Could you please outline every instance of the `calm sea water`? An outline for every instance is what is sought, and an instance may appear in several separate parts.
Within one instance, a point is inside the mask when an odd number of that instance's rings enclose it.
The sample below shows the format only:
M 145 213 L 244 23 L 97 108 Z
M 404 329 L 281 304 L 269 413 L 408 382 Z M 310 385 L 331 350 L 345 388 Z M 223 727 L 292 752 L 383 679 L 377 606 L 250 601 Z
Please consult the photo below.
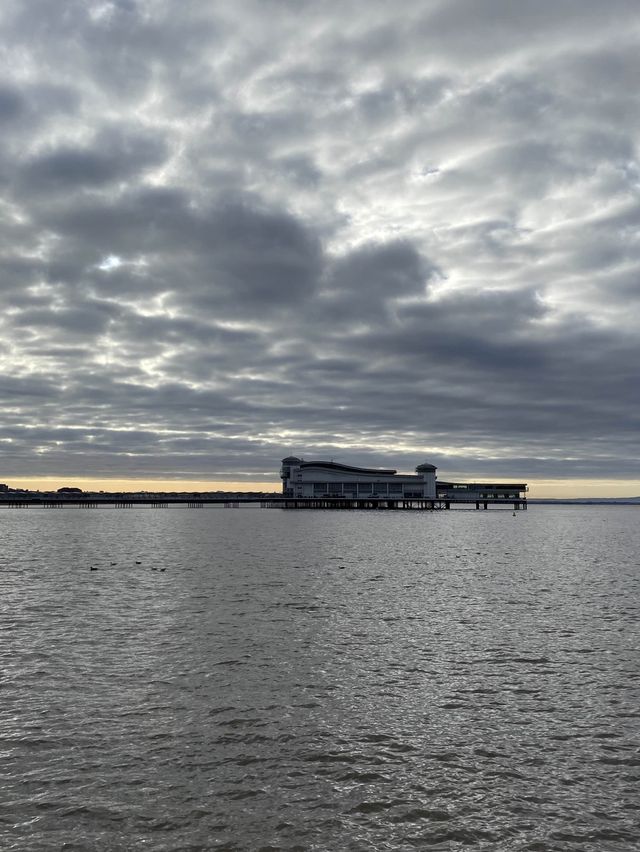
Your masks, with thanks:
M 299 512 L 252 509 L 0 509 L 1 801 L 0 848 L 4 850 L 510 850 L 574 850 L 600 852 L 640 849 L 640 509 L 632 507 L 534 507 L 514 518 L 510 511 L 413 513 Z

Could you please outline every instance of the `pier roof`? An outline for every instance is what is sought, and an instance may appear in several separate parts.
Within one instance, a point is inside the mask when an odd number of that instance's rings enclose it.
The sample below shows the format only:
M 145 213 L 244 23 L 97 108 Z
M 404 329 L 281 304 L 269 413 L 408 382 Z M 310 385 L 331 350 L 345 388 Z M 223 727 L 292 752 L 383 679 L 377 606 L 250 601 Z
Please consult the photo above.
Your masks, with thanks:
M 304 468 L 312 467 L 338 471 L 342 471 L 346 473 L 374 475 L 395 475 L 398 471 L 394 469 L 375 469 L 365 468 L 342 464 L 334 462 L 320 461 L 310 461 L 308 462 L 302 462 L 299 467 Z

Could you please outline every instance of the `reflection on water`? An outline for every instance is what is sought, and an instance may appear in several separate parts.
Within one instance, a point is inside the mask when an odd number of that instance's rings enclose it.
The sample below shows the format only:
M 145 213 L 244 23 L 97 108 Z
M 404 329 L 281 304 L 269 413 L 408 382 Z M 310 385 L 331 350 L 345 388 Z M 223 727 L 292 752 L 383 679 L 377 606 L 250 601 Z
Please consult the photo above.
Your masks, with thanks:
M 639 587 L 640 537 L 637 507 L 530 508 L 529 512 L 368 513 L 166 509 L 84 510 L 66 507 L 62 512 L 2 510 L 0 655 L 2 664 L 0 719 L 4 803 L 0 825 L 1 848 L 21 850 L 346 849 L 625 850 L 640 848 L 638 783 L 640 779 Z

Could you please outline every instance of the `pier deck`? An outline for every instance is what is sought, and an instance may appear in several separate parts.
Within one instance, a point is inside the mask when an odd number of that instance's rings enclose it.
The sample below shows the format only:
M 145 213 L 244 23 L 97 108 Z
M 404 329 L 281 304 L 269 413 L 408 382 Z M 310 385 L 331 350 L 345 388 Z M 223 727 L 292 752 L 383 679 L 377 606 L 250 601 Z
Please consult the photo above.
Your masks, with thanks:
M 141 497 L 134 495 L 110 496 L 80 496 L 57 498 L 53 495 L 37 497 L 13 497 L 0 499 L 0 508 L 27 508 L 31 506 L 47 508 L 62 508 L 67 505 L 85 508 L 97 508 L 101 506 L 112 506 L 116 508 L 131 508 L 137 506 L 149 506 L 153 508 L 167 508 L 172 505 L 184 505 L 190 508 L 202 508 L 206 505 L 221 505 L 228 508 L 238 508 L 242 505 L 254 504 L 264 508 L 277 508 L 291 510 L 313 509 L 318 510 L 375 510 L 420 511 L 449 510 L 453 506 L 467 505 L 479 510 L 495 506 L 517 510 L 527 510 L 527 498 L 510 499 L 500 498 L 475 499 L 405 498 L 393 498 L 295 497 L 272 496 L 252 497 L 161 496 Z

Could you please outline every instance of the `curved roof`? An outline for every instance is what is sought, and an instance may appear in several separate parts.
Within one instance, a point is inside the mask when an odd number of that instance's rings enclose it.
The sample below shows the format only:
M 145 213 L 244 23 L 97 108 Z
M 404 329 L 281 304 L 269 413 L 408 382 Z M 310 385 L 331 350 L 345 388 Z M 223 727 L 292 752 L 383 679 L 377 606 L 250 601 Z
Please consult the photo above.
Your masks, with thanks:
M 437 467 L 429 463 L 425 463 L 421 464 L 416 467 L 416 471 L 433 471 L 437 470 Z
M 337 471 L 341 471 L 347 473 L 375 475 L 393 475 L 397 473 L 397 470 L 381 469 L 373 469 L 357 467 L 333 462 L 320 461 L 301 462 L 301 467 L 305 468 L 309 467 L 313 467 Z
M 282 463 L 298 463 L 302 461 L 299 457 L 290 456 L 283 459 L 282 458 Z

